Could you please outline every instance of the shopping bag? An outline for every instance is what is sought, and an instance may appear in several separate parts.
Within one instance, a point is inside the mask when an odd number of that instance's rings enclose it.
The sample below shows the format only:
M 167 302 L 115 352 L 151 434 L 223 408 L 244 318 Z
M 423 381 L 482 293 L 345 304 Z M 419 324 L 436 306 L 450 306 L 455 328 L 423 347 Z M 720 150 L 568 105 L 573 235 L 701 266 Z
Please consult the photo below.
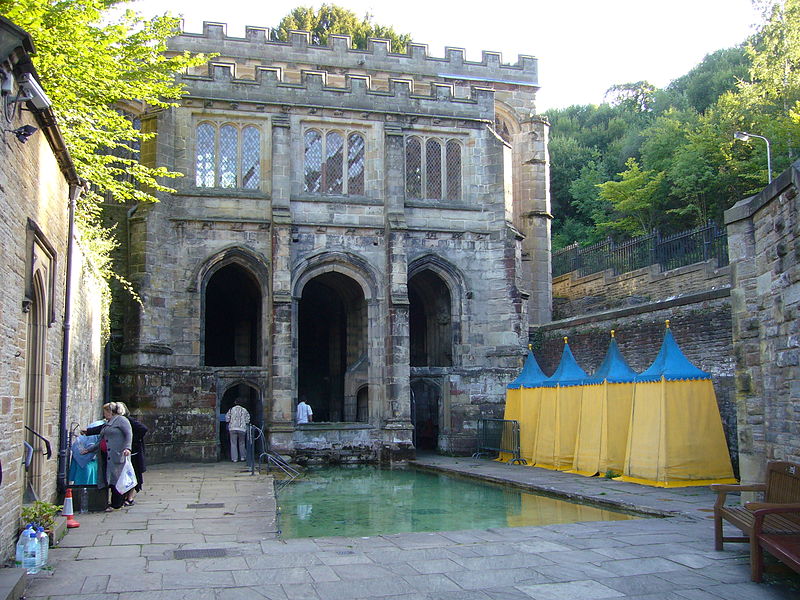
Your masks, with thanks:
M 130 457 L 126 457 L 124 466 L 123 466 L 122 471 L 115 485 L 116 490 L 121 494 L 124 494 L 136 486 L 138 482 L 131 462 Z

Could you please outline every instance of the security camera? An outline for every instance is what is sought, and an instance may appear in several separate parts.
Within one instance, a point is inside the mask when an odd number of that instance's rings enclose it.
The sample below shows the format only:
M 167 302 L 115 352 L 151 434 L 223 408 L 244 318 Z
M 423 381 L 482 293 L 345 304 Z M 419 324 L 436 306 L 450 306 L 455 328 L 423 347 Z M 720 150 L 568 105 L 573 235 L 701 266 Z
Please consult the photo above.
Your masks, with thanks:
M 25 99 L 30 101 L 36 109 L 41 110 L 49 108 L 52 104 L 50 100 L 44 91 L 35 79 L 29 72 L 21 76 L 19 80 L 19 85 L 26 91 L 26 96 L 31 96 Z

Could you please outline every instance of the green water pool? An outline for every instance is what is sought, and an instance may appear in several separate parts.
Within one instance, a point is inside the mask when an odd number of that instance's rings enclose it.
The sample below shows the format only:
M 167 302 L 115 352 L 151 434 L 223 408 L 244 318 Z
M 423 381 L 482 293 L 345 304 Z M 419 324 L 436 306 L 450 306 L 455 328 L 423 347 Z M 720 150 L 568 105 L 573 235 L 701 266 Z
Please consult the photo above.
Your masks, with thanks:
M 303 477 L 278 491 L 279 523 L 282 538 L 341 536 L 366 536 L 407 532 L 444 531 L 542 525 L 588 521 L 626 520 L 639 517 L 538 495 L 506 487 L 480 483 L 412 469 L 384 469 L 368 466 L 312 468 Z

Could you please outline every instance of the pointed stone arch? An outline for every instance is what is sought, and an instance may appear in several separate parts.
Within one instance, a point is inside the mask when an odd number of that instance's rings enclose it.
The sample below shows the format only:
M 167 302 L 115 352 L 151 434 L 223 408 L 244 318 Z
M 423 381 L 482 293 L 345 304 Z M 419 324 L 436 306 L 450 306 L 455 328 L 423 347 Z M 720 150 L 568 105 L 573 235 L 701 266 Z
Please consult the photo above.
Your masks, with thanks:
M 226 424 L 223 420 L 225 415 L 235 403 L 237 398 L 243 398 L 243 405 L 248 411 L 251 418 L 251 424 L 264 431 L 265 427 L 264 419 L 265 409 L 264 405 L 267 398 L 266 382 L 257 376 L 253 375 L 217 372 L 217 412 L 220 416 L 218 434 L 220 459 L 230 459 L 229 437 Z M 255 454 L 256 458 L 265 450 L 264 439 L 256 442 Z
M 410 367 L 450 367 L 460 363 L 460 358 L 453 351 L 461 342 L 463 331 L 464 300 L 467 295 L 462 274 L 456 267 L 438 255 L 429 254 L 416 258 L 409 266 L 408 273 Z
M 313 408 L 315 422 L 356 422 L 359 416 L 358 392 L 370 384 L 372 366 L 370 340 L 375 339 L 379 308 L 377 276 L 367 262 L 355 255 L 343 252 L 327 252 L 311 256 L 300 262 L 295 269 L 293 290 L 297 356 L 297 398 L 304 397 Z M 366 412 L 371 417 L 376 413 L 368 408 Z
M 200 329 L 201 363 L 207 366 L 225 367 L 262 366 L 268 364 L 268 319 L 264 316 L 269 314 L 269 271 L 264 257 L 246 248 L 232 245 L 208 259 L 195 270 L 195 290 L 200 289 L 200 306 L 201 324 Z

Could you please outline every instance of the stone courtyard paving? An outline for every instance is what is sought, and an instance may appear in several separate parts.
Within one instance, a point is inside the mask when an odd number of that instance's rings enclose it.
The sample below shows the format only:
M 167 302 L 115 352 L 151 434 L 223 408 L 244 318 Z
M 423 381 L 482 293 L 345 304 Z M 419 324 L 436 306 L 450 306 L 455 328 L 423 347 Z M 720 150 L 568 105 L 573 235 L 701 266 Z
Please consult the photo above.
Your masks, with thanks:
M 52 570 L 29 578 L 26 599 L 137 600 L 245 600 L 265 598 L 280 600 L 341 600 L 369 598 L 392 600 L 587 600 L 607 598 L 666 600 L 746 600 L 799 598 L 797 579 L 790 575 L 773 584 L 754 584 L 749 581 L 748 553 L 743 545 L 728 544 L 724 552 L 713 551 L 713 533 L 708 511 L 714 501 L 707 489 L 657 490 L 641 486 L 480 460 L 429 456 L 417 461 L 430 467 L 515 483 L 669 512 L 678 516 L 625 521 L 432 533 L 411 533 L 358 538 L 277 539 L 276 508 L 271 476 L 250 474 L 232 463 L 156 465 L 147 470 L 144 492 L 133 507 L 113 513 L 77 515 L 82 527 L 70 531 L 59 546 L 50 551 Z

